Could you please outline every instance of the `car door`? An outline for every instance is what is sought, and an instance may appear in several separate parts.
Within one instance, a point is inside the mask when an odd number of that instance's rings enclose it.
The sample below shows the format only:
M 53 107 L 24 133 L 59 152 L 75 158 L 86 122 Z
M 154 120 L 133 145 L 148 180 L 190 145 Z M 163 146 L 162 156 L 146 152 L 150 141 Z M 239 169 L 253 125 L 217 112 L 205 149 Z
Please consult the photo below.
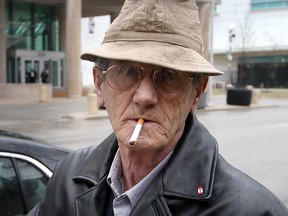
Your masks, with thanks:
M 17 216 L 26 214 L 29 210 L 33 208 L 42 198 L 45 192 L 46 186 L 49 178 L 52 174 L 52 172 L 42 164 L 34 159 L 24 155 L 11 153 L 6 153 L 0 152 L 0 215 L 7 216 Z

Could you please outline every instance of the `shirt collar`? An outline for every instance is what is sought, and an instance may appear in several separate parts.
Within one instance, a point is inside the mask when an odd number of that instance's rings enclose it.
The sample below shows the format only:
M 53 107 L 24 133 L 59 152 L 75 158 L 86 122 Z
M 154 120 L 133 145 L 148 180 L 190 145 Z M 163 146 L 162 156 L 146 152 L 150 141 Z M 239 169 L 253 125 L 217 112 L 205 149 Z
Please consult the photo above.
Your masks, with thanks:
M 122 169 L 120 153 L 119 149 L 118 149 L 115 155 L 113 162 L 112 162 L 110 170 L 108 174 L 107 181 L 110 186 L 116 197 L 122 194 L 124 190 L 124 184 L 122 176 Z
M 138 201 L 141 197 L 145 191 L 146 189 L 154 179 L 165 166 L 169 160 L 173 152 L 172 150 L 156 167 L 137 184 L 128 190 L 129 191 L 124 192 L 124 185 L 122 169 L 121 160 L 119 149 L 116 153 L 109 172 L 107 179 L 107 181 L 116 197 L 121 195 L 126 194 L 130 201 L 132 208 L 136 205 Z

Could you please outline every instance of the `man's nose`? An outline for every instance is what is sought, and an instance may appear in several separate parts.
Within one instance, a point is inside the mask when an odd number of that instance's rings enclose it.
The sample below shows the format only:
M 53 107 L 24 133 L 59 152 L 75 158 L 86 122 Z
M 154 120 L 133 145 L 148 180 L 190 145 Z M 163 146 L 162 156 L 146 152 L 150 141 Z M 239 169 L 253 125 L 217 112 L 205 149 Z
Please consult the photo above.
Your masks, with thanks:
M 145 75 L 141 81 L 140 82 L 137 88 L 133 97 L 133 101 L 141 106 L 152 106 L 156 104 L 157 104 L 159 95 L 158 96 L 158 92 L 155 87 L 153 81 L 153 79 L 150 73 L 146 75 Z

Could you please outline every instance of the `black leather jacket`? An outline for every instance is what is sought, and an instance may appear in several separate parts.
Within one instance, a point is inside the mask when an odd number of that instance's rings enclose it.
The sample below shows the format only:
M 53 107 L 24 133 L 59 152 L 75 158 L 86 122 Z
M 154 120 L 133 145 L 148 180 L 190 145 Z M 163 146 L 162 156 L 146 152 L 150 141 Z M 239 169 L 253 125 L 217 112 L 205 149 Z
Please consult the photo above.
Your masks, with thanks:
M 215 216 L 256 216 L 260 215 L 267 216 L 276 215 L 281 216 L 288 215 L 287 210 L 284 206 L 270 191 L 254 180 L 231 166 L 219 155 L 216 141 L 194 115 L 190 114 L 187 119 L 184 133 L 167 165 L 146 190 L 139 202 L 131 212 L 130 216 L 204 216 L 208 215 Z M 117 141 L 113 133 L 101 144 L 97 147 L 89 147 L 71 154 L 58 165 L 54 174 L 48 185 L 46 196 L 43 202 L 31 211 L 29 215 L 62 216 L 106 216 L 109 197 L 111 192 L 106 182 L 106 178 L 111 164 L 117 149 Z

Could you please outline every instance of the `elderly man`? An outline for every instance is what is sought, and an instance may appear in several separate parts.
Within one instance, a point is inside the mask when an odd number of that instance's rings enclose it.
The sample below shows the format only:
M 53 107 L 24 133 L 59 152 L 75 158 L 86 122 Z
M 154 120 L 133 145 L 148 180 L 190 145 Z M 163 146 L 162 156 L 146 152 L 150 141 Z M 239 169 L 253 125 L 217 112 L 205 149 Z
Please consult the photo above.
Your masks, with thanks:
M 136 216 L 177 215 L 181 216 L 202 215 L 234 215 L 287 215 L 287 209 L 271 192 L 251 178 L 229 165 L 219 154 L 216 141 L 207 130 L 197 119 L 194 113 L 198 101 L 206 87 L 209 76 L 223 74 L 208 63 L 201 55 L 203 51 L 198 12 L 194 0 L 126 0 L 120 14 L 107 31 L 102 45 L 92 52 L 83 54 L 80 58 L 96 62 L 93 70 L 96 92 L 98 96 L 99 104 L 106 107 L 114 132 L 97 147 L 90 147 L 73 153 L 60 163 L 48 185 L 45 199 L 29 215 L 104 216 L 108 215 L 123 216 L 131 215 Z

